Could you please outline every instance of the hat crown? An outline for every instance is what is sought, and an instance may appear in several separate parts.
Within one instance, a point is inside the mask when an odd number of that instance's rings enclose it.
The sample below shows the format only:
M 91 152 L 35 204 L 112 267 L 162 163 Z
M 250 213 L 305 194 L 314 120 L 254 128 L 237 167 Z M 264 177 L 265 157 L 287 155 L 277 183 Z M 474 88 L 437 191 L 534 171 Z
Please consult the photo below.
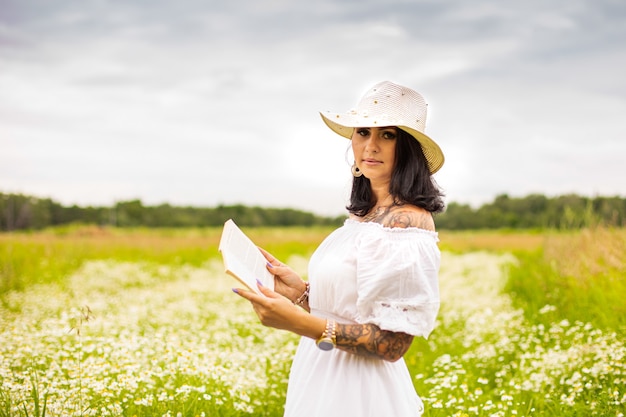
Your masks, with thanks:
M 363 127 L 367 127 L 372 125 L 385 126 L 410 126 L 423 133 L 425 129 L 426 118 L 427 114 L 427 105 L 423 97 L 415 91 L 409 88 L 392 83 L 388 81 L 384 81 L 377 84 L 368 90 L 358 103 L 356 108 L 349 112 L 363 121 Z

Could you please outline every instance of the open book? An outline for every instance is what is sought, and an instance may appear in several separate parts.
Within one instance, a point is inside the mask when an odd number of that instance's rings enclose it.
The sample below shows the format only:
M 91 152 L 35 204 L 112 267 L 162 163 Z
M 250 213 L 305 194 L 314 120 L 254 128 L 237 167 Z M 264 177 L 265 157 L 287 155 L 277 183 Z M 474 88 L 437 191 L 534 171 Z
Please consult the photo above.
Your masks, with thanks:
M 248 289 L 261 294 L 257 286 L 257 278 L 265 286 L 273 290 L 274 288 L 274 277 L 266 268 L 267 261 L 256 245 L 239 228 L 231 218 L 225 222 L 219 246 L 219 250 L 222 256 L 226 272 L 235 278 Z

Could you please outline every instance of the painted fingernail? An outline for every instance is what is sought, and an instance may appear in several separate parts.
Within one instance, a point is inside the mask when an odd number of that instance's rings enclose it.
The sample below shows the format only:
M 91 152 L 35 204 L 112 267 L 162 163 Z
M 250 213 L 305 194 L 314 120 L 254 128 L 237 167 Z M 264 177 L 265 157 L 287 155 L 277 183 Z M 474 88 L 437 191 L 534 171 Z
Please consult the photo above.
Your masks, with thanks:
M 263 284 L 257 277 L 257 280 L 256 280 L 258 284 L 258 285 L 263 286 Z
M 237 288 L 232 288 L 232 291 L 237 294 L 239 293 L 239 292 Z
M 267 262 L 267 266 L 270 268 L 271 268 L 275 267 L 269 262 Z

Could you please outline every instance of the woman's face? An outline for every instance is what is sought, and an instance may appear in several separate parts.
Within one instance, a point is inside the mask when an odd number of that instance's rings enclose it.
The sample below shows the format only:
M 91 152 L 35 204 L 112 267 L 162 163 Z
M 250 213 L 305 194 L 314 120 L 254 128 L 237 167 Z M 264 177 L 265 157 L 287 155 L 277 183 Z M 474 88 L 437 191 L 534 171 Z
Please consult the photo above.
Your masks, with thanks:
M 369 128 L 355 128 L 351 140 L 352 147 L 356 164 L 358 168 L 362 171 L 363 175 L 371 181 L 390 182 L 395 163 L 395 154 L 397 135 L 397 127 L 371 127 Z

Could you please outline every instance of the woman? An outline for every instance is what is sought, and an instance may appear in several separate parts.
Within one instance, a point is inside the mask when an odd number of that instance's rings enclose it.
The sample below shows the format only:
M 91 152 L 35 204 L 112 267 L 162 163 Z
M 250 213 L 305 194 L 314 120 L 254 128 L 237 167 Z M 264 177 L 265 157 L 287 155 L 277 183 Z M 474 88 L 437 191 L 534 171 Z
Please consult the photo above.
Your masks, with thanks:
M 355 161 L 352 170 L 354 177 L 349 207 L 350 217 L 322 243 L 310 259 L 308 284 L 304 282 L 294 271 L 263 250 L 269 269 L 275 276 L 275 292 L 260 286 L 263 296 L 239 289 L 233 291 L 249 300 L 264 325 L 293 332 L 302 336 L 290 373 L 285 416 L 421 416 L 424 405 L 416 393 L 403 358 L 415 336 L 427 337 L 433 329 L 439 306 L 438 275 L 440 256 L 432 213 L 443 210 L 442 195 L 431 176 L 443 165 L 444 158 L 439 146 L 424 134 L 427 104 L 416 91 L 388 82 L 382 82 L 370 89 L 360 101 L 356 109 L 344 114 L 322 112 L 322 119 L 333 131 L 350 139 Z

